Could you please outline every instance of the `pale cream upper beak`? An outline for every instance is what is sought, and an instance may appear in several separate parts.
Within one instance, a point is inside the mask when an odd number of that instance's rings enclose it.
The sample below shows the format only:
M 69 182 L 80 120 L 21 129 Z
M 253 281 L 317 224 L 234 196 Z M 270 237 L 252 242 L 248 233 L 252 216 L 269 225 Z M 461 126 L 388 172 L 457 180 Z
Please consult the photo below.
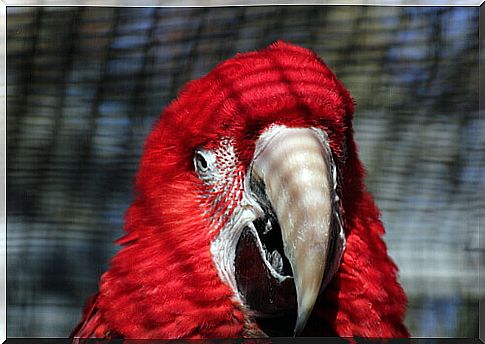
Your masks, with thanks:
M 274 125 L 262 134 L 257 142 L 251 173 L 264 182 L 267 195 L 276 213 L 281 230 L 285 254 L 292 267 L 297 296 L 298 310 L 295 334 L 299 333 L 304 327 L 311 313 L 321 288 L 328 256 L 334 203 L 333 192 L 332 160 L 331 153 L 316 130 L 309 128 L 292 128 Z

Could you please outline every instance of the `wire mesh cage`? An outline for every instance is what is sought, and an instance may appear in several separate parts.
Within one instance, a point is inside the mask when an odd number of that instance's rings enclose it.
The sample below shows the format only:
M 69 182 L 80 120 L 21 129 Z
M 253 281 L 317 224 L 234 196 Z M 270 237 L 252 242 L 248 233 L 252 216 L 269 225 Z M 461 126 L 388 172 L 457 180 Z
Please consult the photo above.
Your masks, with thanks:
M 97 290 L 97 282 L 117 248 L 112 242 L 122 234 L 123 215 L 132 198 L 132 185 L 144 141 L 158 115 L 186 82 L 206 74 L 220 62 L 241 52 L 262 48 L 276 40 L 285 40 L 311 49 L 321 56 L 348 88 L 356 101 L 355 133 L 361 157 L 367 169 L 367 186 L 377 200 L 387 232 L 385 238 L 390 254 L 400 268 L 400 279 L 409 297 L 406 322 L 413 336 L 478 336 L 478 298 L 483 297 L 478 288 L 479 255 L 478 232 L 480 210 L 484 208 L 485 158 L 484 119 L 478 116 L 478 65 L 479 59 L 478 8 L 458 7 L 261 6 L 257 7 L 172 8 L 34 7 L 7 7 L 7 332 L 9 336 L 66 336 L 79 319 L 84 300 Z

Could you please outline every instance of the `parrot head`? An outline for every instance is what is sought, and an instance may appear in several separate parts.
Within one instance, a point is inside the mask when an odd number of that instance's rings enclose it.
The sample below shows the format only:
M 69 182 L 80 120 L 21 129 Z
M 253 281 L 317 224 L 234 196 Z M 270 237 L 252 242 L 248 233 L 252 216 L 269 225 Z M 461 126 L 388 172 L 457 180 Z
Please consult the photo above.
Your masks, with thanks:
M 136 179 L 136 196 L 126 215 L 126 235 L 118 242 L 124 246 L 112 260 L 109 269 L 102 277 L 95 307 L 98 319 L 106 333 L 97 330 L 97 335 L 106 336 L 114 332 L 125 338 L 167 338 L 256 337 L 270 335 L 407 336 L 402 322 L 406 297 L 396 280 L 397 269 L 387 255 L 385 246 L 380 237 L 383 233 L 378 211 L 363 184 L 364 171 L 358 159 L 352 131 L 353 102 L 348 92 L 322 60 L 309 50 L 282 42 L 278 42 L 262 50 L 238 55 L 226 61 L 202 78 L 189 83 L 165 110 L 147 139 Z

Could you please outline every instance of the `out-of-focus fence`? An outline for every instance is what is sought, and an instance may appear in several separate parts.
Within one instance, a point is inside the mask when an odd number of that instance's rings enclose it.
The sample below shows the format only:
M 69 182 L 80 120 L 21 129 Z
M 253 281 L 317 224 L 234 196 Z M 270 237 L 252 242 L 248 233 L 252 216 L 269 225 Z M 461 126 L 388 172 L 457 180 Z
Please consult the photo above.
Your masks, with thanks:
M 400 267 L 402 282 L 410 299 L 407 322 L 414 336 L 478 336 L 478 278 L 479 262 L 478 225 L 484 205 L 485 164 L 484 119 L 478 116 L 478 8 L 270 6 L 264 7 L 191 8 L 11 7 L 7 8 L 7 174 L 8 336 L 66 336 L 78 320 L 84 299 L 96 290 L 98 279 L 117 248 L 111 242 L 121 235 L 123 214 L 131 199 L 132 184 L 143 142 L 155 119 L 184 83 L 208 72 L 219 62 L 240 52 L 261 48 L 280 38 L 315 50 L 349 88 L 356 101 L 356 137 L 368 174 L 367 183 L 381 209 L 390 253 Z

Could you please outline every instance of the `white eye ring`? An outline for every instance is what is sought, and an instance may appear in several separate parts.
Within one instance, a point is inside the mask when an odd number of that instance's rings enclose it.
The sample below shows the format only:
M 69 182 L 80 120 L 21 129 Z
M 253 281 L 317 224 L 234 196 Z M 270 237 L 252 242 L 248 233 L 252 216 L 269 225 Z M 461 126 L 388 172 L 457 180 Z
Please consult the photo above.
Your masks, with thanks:
M 209 168 L 209 155 L 201 150 L 196 150 L 194 156 L 194 164 L 195 170 L 199 173 L 204 173 L 208 172 Z

